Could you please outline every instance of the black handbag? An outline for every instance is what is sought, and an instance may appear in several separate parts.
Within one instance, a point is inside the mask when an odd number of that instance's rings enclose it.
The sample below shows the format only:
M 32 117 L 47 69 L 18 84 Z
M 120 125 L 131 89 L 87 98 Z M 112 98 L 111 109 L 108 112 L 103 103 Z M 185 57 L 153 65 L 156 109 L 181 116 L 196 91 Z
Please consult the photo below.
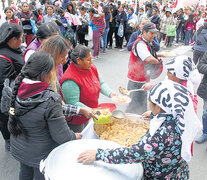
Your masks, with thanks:
M 78 33 L 83 34 L 88 34 L 88 30 L 89 26 L 87 23 L 83 23 L 80 27 L 79 25 L 78 32 Z

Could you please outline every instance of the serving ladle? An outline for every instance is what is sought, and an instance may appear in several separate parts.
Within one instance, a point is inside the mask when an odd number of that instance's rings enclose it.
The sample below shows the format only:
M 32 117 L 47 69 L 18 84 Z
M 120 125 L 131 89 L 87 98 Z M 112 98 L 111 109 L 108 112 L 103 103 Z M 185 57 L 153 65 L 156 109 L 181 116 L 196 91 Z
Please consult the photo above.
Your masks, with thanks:
M 129 96 L 131 92 L 140 91 L 145 91 L 142 89 L 137 89 L 131 90 L 129 91 L 125 89 L 125 88 L 120 86 L 119 89 L 119 91 L 121 94 Z
M 112 116 L 115 118 L 120 119 L 126 118 L 126 115 L 123 111 L 119 110 L 115 110 L 112 112 Z

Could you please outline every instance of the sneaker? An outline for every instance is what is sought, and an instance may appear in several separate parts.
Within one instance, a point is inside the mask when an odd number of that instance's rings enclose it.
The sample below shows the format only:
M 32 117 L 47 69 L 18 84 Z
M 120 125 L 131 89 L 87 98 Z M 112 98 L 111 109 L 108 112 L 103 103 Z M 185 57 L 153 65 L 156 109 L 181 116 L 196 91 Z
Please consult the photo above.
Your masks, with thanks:
M 203 135 L 196 139 L 195 142 L 199 144 L 204 143 L 206 140 L 207 142 L 207 134 L 203 134 Z
M 97 59 L 98 59 L 102 58 L 99 56 L 94 57 Z
M 180 44 L 176 43 L 175 42 L 175 46 L 178 46 Z

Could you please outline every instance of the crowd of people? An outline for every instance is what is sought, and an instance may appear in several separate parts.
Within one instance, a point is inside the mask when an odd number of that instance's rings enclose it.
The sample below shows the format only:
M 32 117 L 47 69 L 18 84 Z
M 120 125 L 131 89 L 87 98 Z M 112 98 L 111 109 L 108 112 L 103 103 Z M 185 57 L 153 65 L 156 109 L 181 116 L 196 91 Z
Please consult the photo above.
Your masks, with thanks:
M 92 109 L 99 107 L 98 100 L 101 93 L 110 98 L 118 95 L 105 82 L 92 60 L 100 59 L 100 53 L 109 53 L 113 55 L 113 51 L 106 50 L 116 48 L 121 49 L 126 47 L 131 52 L 129 60 L 128 73 L 128 90 L 143 89 L 130 94 L 131 100 L 125 112 L 140 114 L 151 119 L 150 129 L 137 143 L 130 147 L 107 150 L 98 149 L 85 152 L 79 156 L 78 161 L 85 163 L 97 160 L 102 160 L 108 163 L 137 163 L 142 162 L 144 169 L 144 179 L 189 179 L 189 169 L 188 164 L 193 154 L 193 143 L 194 139 L 201 128 L 200 122 L 197 117 L 197 94 L 202 98 L 204 102 L 203 111 L 203 133 L 195 142 L 199 144 L 207 141 L 207 103 L 206 88 L 207 70 L 206 66 L 207 56 L 207 30 L 206 7 L 196 5 L 177 9 L 169 5 L 161 5 L 157 3 L 147 3 L 142 7 L 138 4 L 111 0 L 89 1 L 51 0 L 12 2 L 11 6 L 4 8 L 5 16 L 1 15 L 0 24 L 0 95 L 1 99 L 0 122 L 0 129 L 5 141 L 5 149 L 10 152 L 20 163 L 19 180 L 33 179 L 44 180 L 44 175 L 39 172 L 39 164 L 55 147 L 66 142 L 82 138 L 82 130 L 87 126 L 90 119 L 95 117 Z M 173 45 L 192 45 L 193 51 L 193 58 L 186 56 L 177 56 L 166 64 L 167 72 L 165 80 L 155 85 L 149 82 L 161 75 L 164 66 L 159 53 L 160 48 L 170 47 Z M 147 100 L 148 98 L 151 111 L 147 111 Z M 197 93 L 193 89 L 195 84 L 199 86 Z M 202 81 L 200 74 L 204 74 Z M 146 97 L 149 90 L 149 98 Z

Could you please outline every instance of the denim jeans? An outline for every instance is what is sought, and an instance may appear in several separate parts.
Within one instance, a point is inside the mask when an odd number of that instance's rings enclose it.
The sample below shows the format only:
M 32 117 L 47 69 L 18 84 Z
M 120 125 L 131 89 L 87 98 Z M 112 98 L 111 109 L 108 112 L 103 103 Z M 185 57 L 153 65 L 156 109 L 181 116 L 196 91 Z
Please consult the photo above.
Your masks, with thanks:
M 203 134 L 207 134 L 207 101 L 204 101 L 203 110 L 202 120 L 203 122 Z
M 190 31 L 186 30 L 185 35 L 185 45 L 189 45 L 190 39 L 192 42 L 192 36 L 193 30 L 188 30 Z
M 102 33 L 103 43 L 103 51 L 105 52 L 107 44 L 107 40 L 109 29 L 108 27 L 107 30 L 106 28 L 103 35 Z
M 181 29 L 177 29 L 176 32 L 176 43 L 180 42 L 179 41 L 179 37 L 181 32 Z
M 33 180 L 34 177 L 34 180 L 45 180 L 44 176 L 39 170 L 39 168 L 36 168 L 28 166 L 22 163 L 20 163 L 20 169 L 19 176 L 19 180 Z

